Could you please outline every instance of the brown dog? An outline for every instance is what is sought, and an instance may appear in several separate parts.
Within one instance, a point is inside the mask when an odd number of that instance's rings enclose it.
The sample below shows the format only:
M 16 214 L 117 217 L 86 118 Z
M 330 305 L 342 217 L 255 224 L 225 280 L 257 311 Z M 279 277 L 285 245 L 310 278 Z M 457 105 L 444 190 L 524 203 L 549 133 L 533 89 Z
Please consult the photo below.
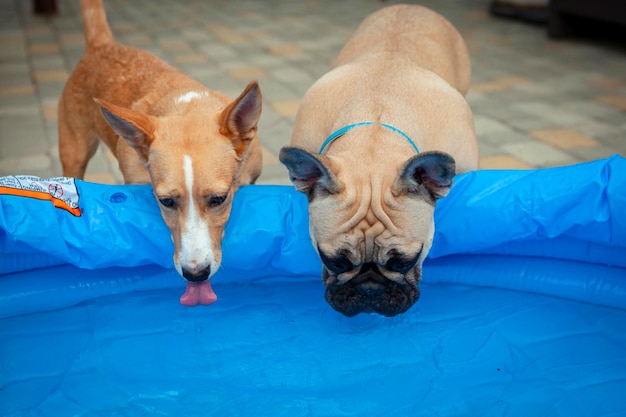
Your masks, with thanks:
M 326 298 L 332 307 L 350 317 L 362 312 L 375 312 L 390 316 L 406 311 L 418 298 L 422 263 L 430 249 L 434 233 L 434 211 L 436 200 L 448 194 L 455 174 L 477 168 L 478 154 L 471 111 L 464 97 L 470 83 L 470 63 L 466 45 L 455 28 L 441 16 L 423 7 L 411 5 L 397 5 L 385 8 L 366 18 L 340 53 L 333 69 L 314 84 L 305 95 L 297 115 L 290 146 L 281 149 L 280 160 L 287 167 L 295 187 L 308 195 L 311 238 L 323 264 L 323 280 L 326 287 Z
M 216 298 L 208 279 L 219 269 L 221 261 L 221 241 L 231 209 L 233 196 L 240 185 L 254 183 L 262 169 L 261 150 L 257 134 L 257 125 L 261 112 L 261 93 L 256 82 L 250 83 L 240 96 L 234 101 L 184 75 L 149 53 L 115 43 L 107 22 L 101 0 L 81 0 L 81 10 L 87 45 L 85 54 L 68 80 L 59 103 L 59 150 L 65 176 L 83 178 L 89 160 L 98 148 L 98 140 L 103 141 L 117 158 L 126 183 L 152 183 L 165 222 L 170 230 L 175 249 L 173 258 L 176 269 L 187 281 L 187 289 L 180 302 L 189 305 L 212 303 Z

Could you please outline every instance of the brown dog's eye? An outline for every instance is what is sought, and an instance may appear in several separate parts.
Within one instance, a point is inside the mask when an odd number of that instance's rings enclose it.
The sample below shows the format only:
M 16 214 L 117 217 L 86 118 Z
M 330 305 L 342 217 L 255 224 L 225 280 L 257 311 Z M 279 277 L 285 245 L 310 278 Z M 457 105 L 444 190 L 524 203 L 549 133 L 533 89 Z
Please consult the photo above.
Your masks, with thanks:
M 216 207 L 222 204 L 226 200 L 227 196 L 227 194 L 225 195 L 219 195 L 210 197 L 208 201 L 208 205 L 211 207 Z
M 173 198 L 161 198 L 157 200 L 159 201 L 159 203 L 163 206 L 171 209 L 175 208 L 176 204 Z

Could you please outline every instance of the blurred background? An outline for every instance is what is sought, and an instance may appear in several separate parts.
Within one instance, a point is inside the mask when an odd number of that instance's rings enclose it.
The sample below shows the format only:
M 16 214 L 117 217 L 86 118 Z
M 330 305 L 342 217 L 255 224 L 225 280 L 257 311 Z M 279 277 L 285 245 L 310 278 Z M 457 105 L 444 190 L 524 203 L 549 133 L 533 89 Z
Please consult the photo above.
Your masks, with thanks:
M 626 3 L 619 0 L 526 0 L 498 1 L 476 0 L 427 0 L 420 2 L 445 16 L 459 29 L 469 46 L 473 67 L 472 86 L 467 98 L 473 110 L 481 154 L 480 169 L 529 169 L 574 164 L 618 154 L 626 156 Z M 199 0 L 105 0 L 110 25 L 118 42 L 148 50 L 213 89 L 235 98 L 252 78 L 259 80 L 265 101 L 259 131 L 264 150 L 265 168 L 259 183 L 288 184 L 287 172 L 277 160 L 278 150 L 289 142 L 293 122 L 301 97 L 314 81 L 330 69 L 332 61 L 364 16 L 395 2 L 374 0 L 235 0 L 227 1 Z M 0 0 L 0 175 L 28 174 L 43 177 L 61 176 L 62 172 L 58 159 L 57 102 L 65 81 L 83 53 L 85 43 L 76 0 Z M 103 145 L 89 165 L 86 181 L 122 183 L 116 161 Z

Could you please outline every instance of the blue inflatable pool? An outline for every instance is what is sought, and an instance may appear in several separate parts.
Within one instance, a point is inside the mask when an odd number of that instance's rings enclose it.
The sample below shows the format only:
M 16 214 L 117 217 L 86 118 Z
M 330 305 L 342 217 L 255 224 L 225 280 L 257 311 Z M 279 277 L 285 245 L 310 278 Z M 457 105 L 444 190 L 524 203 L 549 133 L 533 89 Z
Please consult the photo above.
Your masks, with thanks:
M 306 199 L 288 186 L 245 186 L 237 195 L 223 245 L 223 268 L 212 280 L 219 301 L 209 306 L 189 308 L 178 304 L 185 283 L 172 269 L 170 239 L 148 186 L 109 186 L 70 180 L 11 177 L 0 178 L 0 413 L 4 417 L 48 416 L 316 416 L 625 416 L 626 410 L 626 159 L 618 157 L 569 167 L 522 171 L 481 171 L 459 176 L 450 194 L 437 205 L 435 244 L 424 266 L 421 298 L 407 313 L 391 318 L 368 314 L 346 319 L 325 303 L 319 263 L 309 241 Z

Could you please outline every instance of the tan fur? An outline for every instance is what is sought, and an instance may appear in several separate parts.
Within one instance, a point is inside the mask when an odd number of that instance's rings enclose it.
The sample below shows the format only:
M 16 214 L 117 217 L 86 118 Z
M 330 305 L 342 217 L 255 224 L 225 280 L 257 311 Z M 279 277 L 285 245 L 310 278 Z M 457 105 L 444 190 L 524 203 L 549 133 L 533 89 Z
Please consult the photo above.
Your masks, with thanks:
M 181 235 L 185 233 L 185 221 L 189 208 L 183 164 L 184 157 L 189 156 L 193 161 L 193 181 L 192 200 L 197 211 L 208 224 L 215 257 L 210 274 L 215 272 L 221 261 L 220 245 L 224 227 L 229 216 L 233 195 L 240 185 L 254 183 L 262 171 L 261 150 L 257 134 L 257 124 L 261 109 L 261 95 L 257 82 L 252 82 L 237 99 L 232 100 L 220 93 L 209 89 L 147 52 L 115 43 L 107 23 L 101 0 L 80 0 L 87 44 L 85 54 L 68 80 L 59 103 L 59 150 L 65 176 L 83 178 L 89 160 L 97 149 L 99 141 L 104 142 L 115 156 L 126 183 L 152 183 L 157 199 L 176 199 L 176 210 L 161 206 L 163 217 L 172 234 L 176 252 L 174 258 L 178 269 L 201 275 L 203 266 L 201 259 L 180 266 Z M 223 204 L 210 206 L 207 201 L 216 196 L 228 196 Z M 187 101 L 179 98 L 190 92 L 196 92 L 198 96 Z
M 468 52 L 464 42 L 454 27 L 441 16 L 430 10 L 419 6 L 398 5 L 386 8 L 366 18 L 339 54 L 333 69 L 314 84 L 305 95 L 296 118 L 291 144 L 317 152 L 324 139 L 335 130 L 351 123 L 363 121 L 381 121 L 399 127 L 414 140 L 422 152 L 436 149 L 451 154 L 455 159 L 458 173 L 477 169 L 478 153 L 471 112 L 463 97 L 469 87 L 471 69 Z M 347 136 L 333 144 L 334 152 L 347 148 L 349 152 L 369 153 L 357 148 L 372 147 L 376 150 L 384 145 L 385 153 L 398 153 L 398 157 L 410 157 L 414 152 L 394 135 L 382 130 L 383 137 L 360 139 L 357 146 Z M 358 164 L 354 168 L 363 168 L 359 158 L 353 157 L 344 162 Z M 355 130 L 347 135 L 363 137 L 363 130 Z M 386 164 L 382 162 L 376 162 L 376 168 Z
M 375 311 L 392 316 L 408 308 L 418 298 L 417 284 L 421 277 L 421 264 L 431 246 L 434 229 L 433 216 L 435 200 L 446 195 L 450 185 L 445 176 L 438 177 L 437 172 L 450 168 L 458 173 L 477 169 L 478 153 L 471 111 L 464 97 L 469 86 L 471 70 L 467 49 L 460 35 L 448 21 L 429 9 L 412 5 L 397 5 L 385 8 L 367 17 L 341 51 L 332 70 L 315 83 L 304 96 L 296 118 L 290 146 L 281 150 L 281 161 L 289 168 L 294 185 L 309 196 L 310 231 L 315 248 L 328 257 L 347 260 L 353 269 L 336 274 L 328 267 L 324 267 L 324 281 L 327 286 L 327 298 L 333 307 L 348 315 L 360 312 L 338 304 L 330 292 L 353 280 L 372 279 L 371 288 L 378 288 L 379 275 L 403 288 L 411 287 L 409 298 L 415 298 L 401 306 L 389 305 L 398 300 L 368 293 L 363 311 Z M 397 133 L 378 124 L 354 128 L 330 144 L 322 155 L 318 155 L 322 142 L 337 129 L 358 122 L 387 123 L 411 136 L 421 152 L 418 156 L 407 140 Z M 406 258 L 420 254 L 415 267 L 406 273 L 398 273 L 385 267 L 398 252 Z M 414 181 L 414 175 L 422 173 L 420 158 L 435 175 Z M 380 273 L 363 272 L 365 266 L 378 269 Z

